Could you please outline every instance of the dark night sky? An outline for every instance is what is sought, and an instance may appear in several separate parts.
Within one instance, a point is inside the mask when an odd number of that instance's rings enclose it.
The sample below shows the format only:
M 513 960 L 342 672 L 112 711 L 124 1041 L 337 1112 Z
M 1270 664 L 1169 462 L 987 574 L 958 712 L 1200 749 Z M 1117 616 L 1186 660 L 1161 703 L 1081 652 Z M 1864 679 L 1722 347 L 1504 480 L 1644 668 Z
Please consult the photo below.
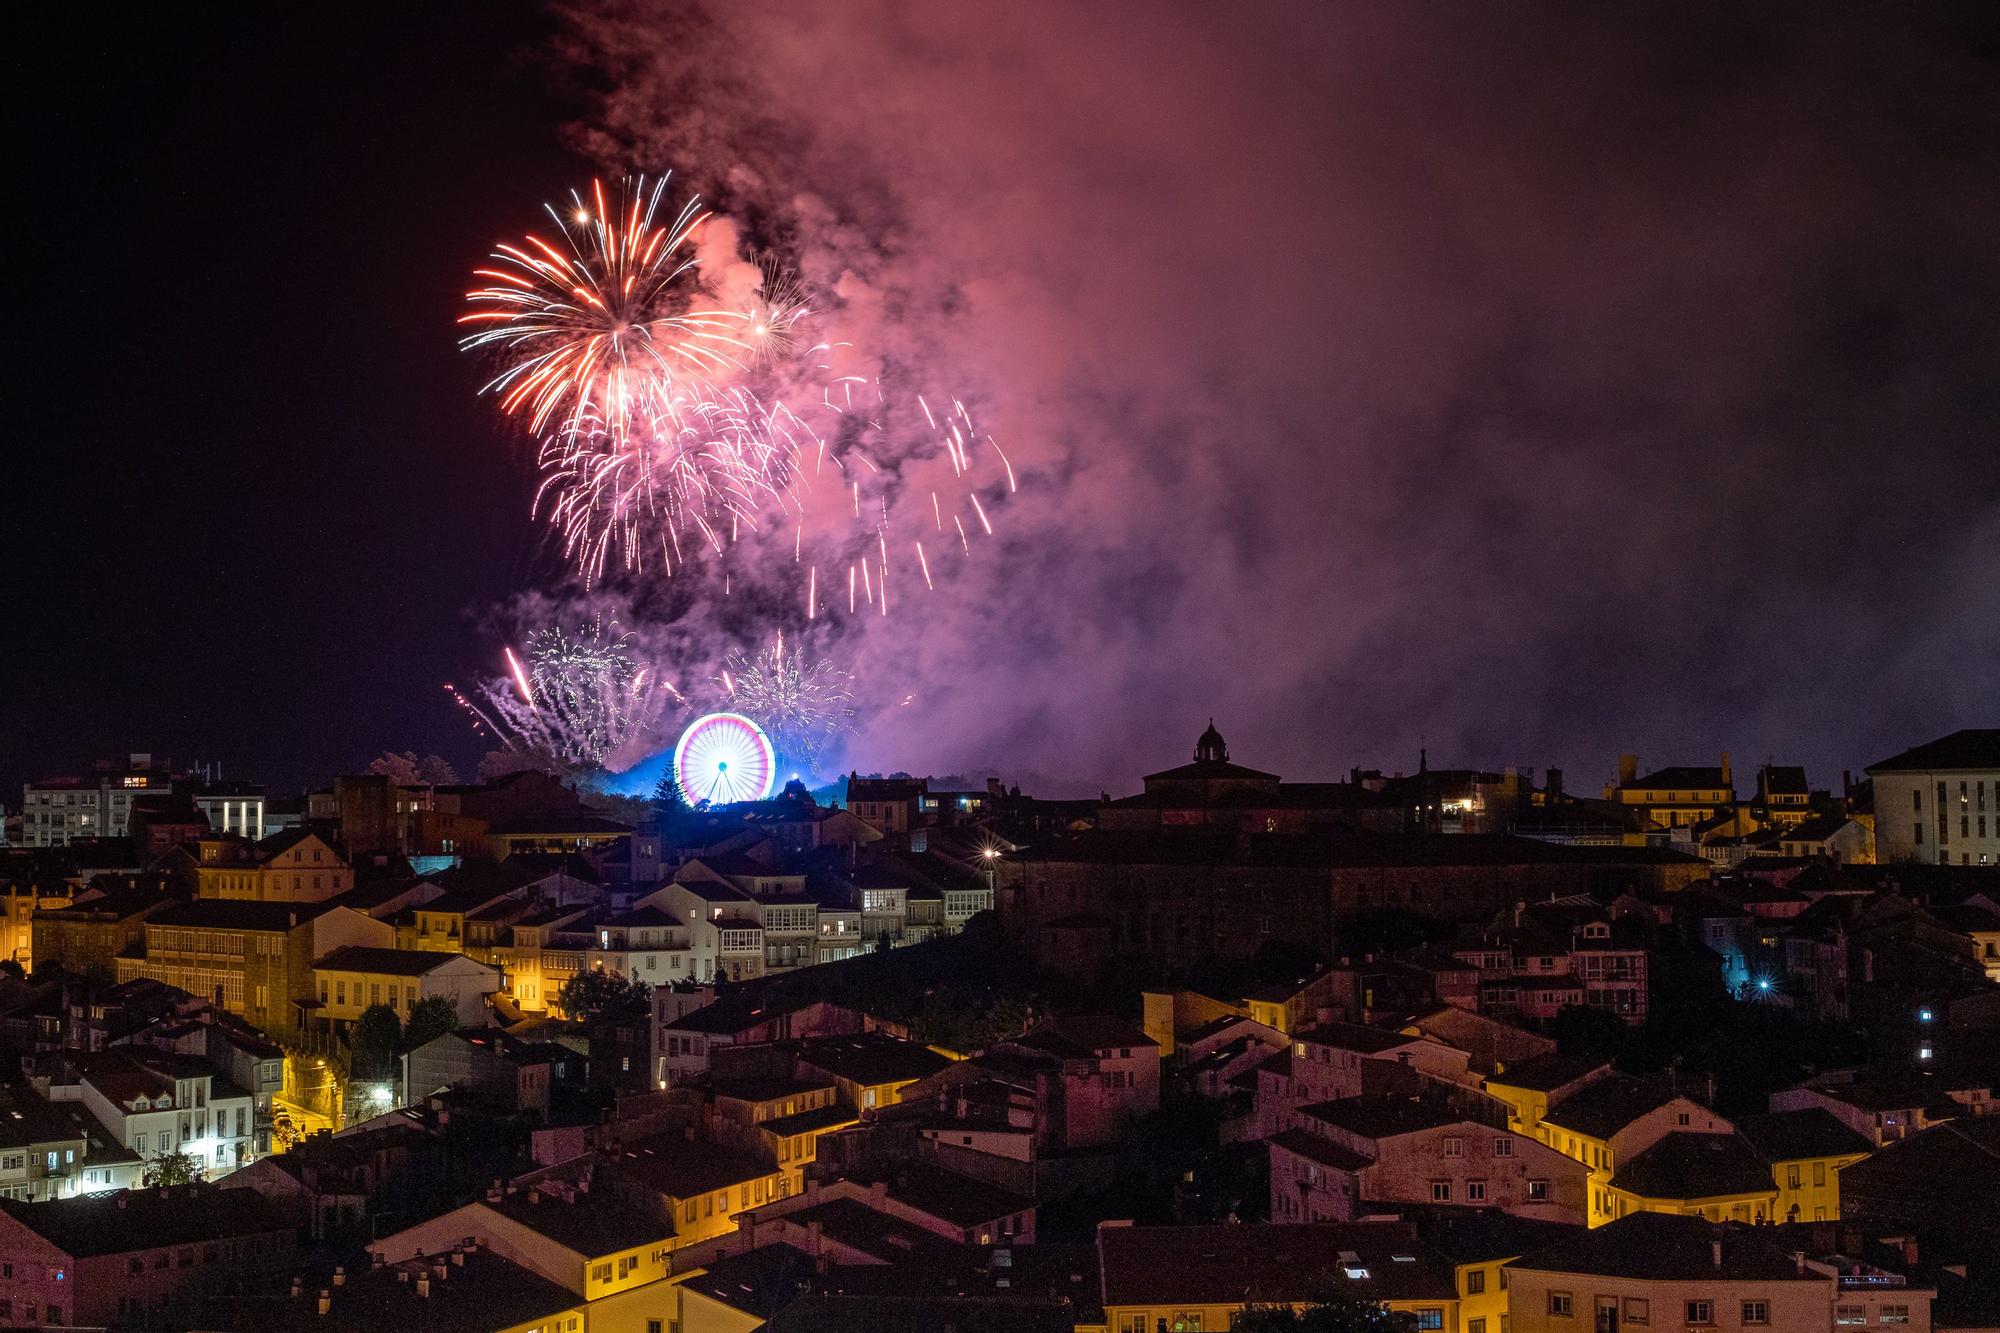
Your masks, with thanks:
M 1369 765 L 1564 763 L 1573 789 L 1594 789 L 1626 748 L 1654 763 L 1804 761 L 1816 781 L 2000 711 L 2000 40 L 1991 7 L 1344 5 L 1116 6 L 734 5 L 605 0 L 556 17 L 522 4 L 341 7 L 314 25 L 276 11 L 96 14 L 9 56 L 16 167 L 12 424 L 0 474 L 8 609 L 0 673 L 0 789 L 133 747 L 295 788 L 391 747 L 442 751 L 468 766 L 480 749 L 438 685 L 492 662 L 486 611 L 550 581 L 517 442 L 496 424 L 451 328 L 469 266 L 591 165 L 565 149 L 584 128 L 604 166 L 676 166 L 770 233 L 797 232 L 800 265 L 887 360 L 947 367 L 1014 446 L 1025 481 L 986 557 L 887 629 L 826 631 L 872 697 L 918 701 L 872 714 L 848 757 L 864 769 L 1036 771 L 1111 782 L 1177 760 L 1213 712 L 1242 760 L 1308 779 Z
M 508 594 L 537 567 L 520 471 L 491 463 L 505 448 L 450 327 L 467 269 L 510 218 L 579 170 L 559 147 L 564 114 L 549 77 L 522 58 L 546 37 L 547 20 L 524 6 L 430 3 L 344 7 L 306 23 L 296 7 L 135 8 L 116 18 L 77 11 L 65 37 L 14 49 L 15 75 L 60 51 L 59 78 L 11 108 L 22 258 L 13 266 L 14 415 L 4 469 L 10 648 L 0 665 L 0 787 L 16 805 L 24 776 L 85 766 L 93 756 L 143 748 L 296 787 L 394 743 L 473 755 L 461 717 L 439 688 L 474 652 L 466 611 Z

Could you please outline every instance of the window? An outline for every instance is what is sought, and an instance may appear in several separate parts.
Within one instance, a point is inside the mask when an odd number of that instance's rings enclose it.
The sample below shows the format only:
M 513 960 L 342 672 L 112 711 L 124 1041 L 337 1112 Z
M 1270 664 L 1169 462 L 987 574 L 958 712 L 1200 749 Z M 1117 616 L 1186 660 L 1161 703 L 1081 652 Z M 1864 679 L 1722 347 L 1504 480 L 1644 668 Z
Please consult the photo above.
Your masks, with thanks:
M 1493 1156 L 1500 1158 L 1512 1157 L 1512 1138 L 1502 1136 L 1495 1139 L 1493 1145 Z
M 1552 1317 L 1568 1318 L 1573 1316 L 1573 1296 L 1571 1292 L 1551 1290 L 1548 1294 L 1548 1314 Z
M 1431 1181 L 1431 1202 L 1450 1202 L 1452 1197 L 1452 1185 L 1450 1181 Z
M 1466 1326 L 1466 1333 L 1487 1333 L 1487 1322 L 1484 1316 L 1469 1319 Z
M 1693 1300 L 1685 1302 L 1685 1323 L 1692 1325 L 1710 1325 L 1714 1324 L 1713 1311 L 1713 1302 L 1708 1300 Z
M 1910 1322 L 1909 1306 L 1905 1304 L 1884 1304 L 1879 1308 L 1878 1322 L 1885 1324 L 1906 1324 Z
M 1486 1276 L 1484 1268 L 1473 1268 L 1466 1273 L 1465 1290 L 1465 1295 L 1476 1295 L 1484 1293 L 1486 1286 Z
M 1769 1323 L 1769 1311 L 1768 1302 L 1763 1300 L 1743 1300 L 1741 1307 L 1741 1322 L 1746 1325 L 1763 1325 Z
M 1623 1302 L 1624 1321 L 1629 1325 L 1648 1325 L 1650 1321 L 1649 1300 L 1644 1298 L 1625 1298 Z
M 1435 1307 L 1418 1308 L 1415 1313 L 1416 1317 L 1415 1328 L 1419 1330 L 1440 1330 L 1444 1327 L 1443 1320 L 1443 1309 Z
M 1858 1304 L 1841 1304 L 1836 1307 L 1836 1324 L 1842 1326 L 1867 1324 L 1868 1320 L 1866 1308 Z
M 1540 1202 L 1548 1200 L 1548 1190 L 1549 1182 L 1545 1179 L 1532 1179 L 1527 1182 L 1527 1196 L 1530 1201 Z
M 1472 1180 L 1467 1182 L 1467 1196 L 1468 1202 L 1478 1203 L 1485 1202 L 1487 1195 L 1487 1182 L 1483 1180 Z
M 1461 1137 L 1451 1136 L 1443 1139 L 1443 1155 L 1448 1158 L 1455 1158 L 1464 1156 L 1464 1142 Z
M 1799 1189 L 1801 1182 L 1801 1177 L 1799 1165 L 1795 1163 L 1787 1165 L 1787 1189 Z

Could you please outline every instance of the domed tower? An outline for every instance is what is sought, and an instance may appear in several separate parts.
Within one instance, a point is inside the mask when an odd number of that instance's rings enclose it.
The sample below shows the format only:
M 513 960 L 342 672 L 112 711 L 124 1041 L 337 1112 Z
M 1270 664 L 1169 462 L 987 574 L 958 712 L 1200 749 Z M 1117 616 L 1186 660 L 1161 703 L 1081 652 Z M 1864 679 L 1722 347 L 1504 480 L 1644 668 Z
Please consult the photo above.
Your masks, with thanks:
M 1211 717 L 1207 728 L 1198 739 L 1194 754 L 1194 761 L 1199 764 L 1222 764 L 1228 762 L 1228 750 L 1225 740 L 1216 728 Z

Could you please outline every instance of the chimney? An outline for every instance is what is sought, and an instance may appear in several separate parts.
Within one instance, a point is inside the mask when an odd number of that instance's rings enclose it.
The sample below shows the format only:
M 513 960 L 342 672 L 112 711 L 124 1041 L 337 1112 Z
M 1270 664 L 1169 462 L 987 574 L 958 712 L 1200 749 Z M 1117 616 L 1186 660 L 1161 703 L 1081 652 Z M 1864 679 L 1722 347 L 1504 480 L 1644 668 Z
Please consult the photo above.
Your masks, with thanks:
M 331 1279 L 332 1285 L 337 1287 L 344 1285 L 345 1279 L 345 1271 L 344 1266 L 336 1266 Z
M 1621 754 L 1618 759 L 1618 781 L 1620 786 L 1630 786 L 1636 782 L 1638 757 L 1636 754 Z
M 1722 1265 L 1722 1241 L 1718 1238 L 1711 1241 L 1713 1266 L 1719 1270 Z
M 1720 772 L 1722 785 L 1726 788 L 1733 788 L 1732 768 L 1728 751 L 1722 751 L 1721 756 Z
M 452 1262 L 453 1266 L 460 1267 L 464 1266 L 465 1255 L 463 1249 L 454 1249 L 452 1256 Z
M 1806 1270 L 1805 1251 L 1794 1251 L 1793 1255 L 1796 1271 L 1799 1276 L 1804 1277 Z
M 302 1295 L 303 1287 L 302 1277 L 295 1275 L 292 1280 L 290 1293 L 293 1298 L 297 1298 Z
M 321 1316 L 326 1316 L 330 1311 L 330 1291 L 322 1288 L 319 1293 L 317 1304 L 317 1313 Z
M 428 1273 L 420 1272 L 416 1279 L 416 1293 L 419 1298 L 428 1298 L 430 1291 L 430 1279 Z

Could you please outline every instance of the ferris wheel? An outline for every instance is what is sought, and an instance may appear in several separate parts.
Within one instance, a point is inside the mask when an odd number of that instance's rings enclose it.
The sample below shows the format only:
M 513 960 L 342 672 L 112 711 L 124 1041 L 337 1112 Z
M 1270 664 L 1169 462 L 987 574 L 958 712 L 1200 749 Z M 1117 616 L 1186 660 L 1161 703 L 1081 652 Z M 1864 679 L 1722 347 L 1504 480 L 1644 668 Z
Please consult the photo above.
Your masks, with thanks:
M 691 724 L 682 734 L 674 750 L 673 772 L 685 799 L 692 803 L 704 801 L 713 804 L 762 800 L 772 792 L 776 776 L 776 755 L 770 739 L 754 721 L 740 714 L 723 712 L 705 715 Z

